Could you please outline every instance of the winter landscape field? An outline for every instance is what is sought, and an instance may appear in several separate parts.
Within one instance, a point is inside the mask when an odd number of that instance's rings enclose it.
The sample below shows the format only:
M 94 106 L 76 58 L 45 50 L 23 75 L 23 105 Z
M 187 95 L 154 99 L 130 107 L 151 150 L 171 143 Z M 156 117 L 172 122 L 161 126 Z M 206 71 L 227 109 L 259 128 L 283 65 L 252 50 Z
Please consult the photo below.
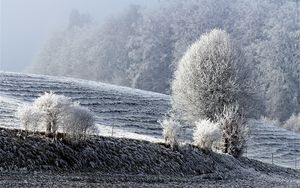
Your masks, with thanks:
M 157 142 L 162 142 L 162 128 L 158 123 L 170 108 L 169 96 L 166 95 L 138 90 L 90 81 L 60 77 L 43 76 L 26 74 L 6 73 L 2 72 L 0 75 L 1 85 L 0 83 L 1 127 L 16 128 L 20 128 L 21 125 L 15 115 L 17 107 L 32 100 L 45 92 L 53 91 L 70 97 L 75 101 L 79 101 L 81 105 L 89 107 L 95 114 L 97 127 L 99 128 L 100 135 L 130 138 L 139 138 L 145 140 Z M 251 131 L 251 135 L 248 144 L 248 148 L 244 156 L 268 163 L 272 163 L 272 153 L 273 155 L 273 163 L 280 166 L 300 169 L 300 135 L 275 126 L 271 124 L 273 122 L 264 122 L 253 120 L 250 127 Z M 184 134 L 181 139 L 187 142 L 191 142 L 191 128 L 186 127 L 182 130 Z
M 169 96 L 161 94 L 111 85 L 90 81 L 60 77 L 56 77 L 26 74 L 1 72 L 0 75 L 0 99 L 1 111 L 0 115 L 1 123 L 1 127 L 12 129 L 17 128 L 22 128 L 20 123 L 15 114 L 18 107 L 51 90 L 56 93 L 65 95 L 71 97 L 74 101 L 78 101 L 81 105 L 86 106 L 92 110 L 96 117 L 96 123 L 99 130 L 99 135 L 110 137 L 138 139 L 158 143 L 163 143 L 162 128 L 158 122 L 166 114 L 170 107 L 170 101 Z M 275 165 L 266 165 L 258 162 L 256 167 L 246 169 L 251 176 L 263 186 L 269 185 L 267 179 L 277 186 L 286 184 L 280 180 L 280 175 L 276 174 L 269 176 L 261 175 L 256 179 L 256 174 L 252 174 L 252 170 L 256 168 L 262 168 L 262 171 L 271 172 L 273 168 L 281 174 L 285 169 L 276 168 L 275 164 L 281 166 L 294 169 L 299 169 L 299 149 L 300 135 L 264 122 L 252 119 L 250 128 L 251 132 L 248 142 L 247 152 L 243 153 L 245 157 L 271 164 L 273 154 L 273 162 Z M 230 178 L 216 182 L 212 180 L 208 181 L 193 176 L 191 181 L 186 177 L 176 178 L 171 176 L 165 177 L 158 177 L 154 175 L 144 176 L 139 175 L 135 177 L 119 174 L 109 178 L 104 178 L 109 175 L 102 175 L 103 171 L 96 175 L 83 172 L 78 174 L 76 171 L 71 173 L 52 174 L 46 171 L 41 180 L 39 176 L 33 174 L 34 186 L 41 185 L 49 179 L 63 177 L 63 180 L 57 181 L 66 185 L 112 185 L 116 180 L 119 185 L 144 185 L 160 187 L 176 185 L 189 186 L 202 184 L 202 186 L 211 185 L 227 187 L 236 181 Z M 15 178 L 10 177 L 10 173 L 3 171 L 3 185 L 19 185 L 30 187 L 30 183 L 23 183 L 32 178 L 27 169 Z M 191 143 L 191 128 L 187 127 L 182 130 L 183 135 L 180 139 L 184 142 Z M 240 182 L 234 183 L 233 186 L 243 185 L 252 186 L 245 179 Z M 290 184 L 292 187 L 298 184 L 292 178 Z M 220 167 L 220 174 L 223 174 L 221 169 L 227 167 Z M 53 185 L 58 186 L 58 184 L 53 181 Z M 229 161 L 221 163 L 222 166 Z M 223 159 L 231 161 L 233 159 Z M 91 184 L 86 182 L 90 180 Z M 113 168 L 109 172 L 113 172 Z M 231 172 L 236 176 L 235 172 Z
M 300 187 L 300 4 L 299 0 L 105 0 L 25 0 L 0 0 L 0 187 L 198 187 Z

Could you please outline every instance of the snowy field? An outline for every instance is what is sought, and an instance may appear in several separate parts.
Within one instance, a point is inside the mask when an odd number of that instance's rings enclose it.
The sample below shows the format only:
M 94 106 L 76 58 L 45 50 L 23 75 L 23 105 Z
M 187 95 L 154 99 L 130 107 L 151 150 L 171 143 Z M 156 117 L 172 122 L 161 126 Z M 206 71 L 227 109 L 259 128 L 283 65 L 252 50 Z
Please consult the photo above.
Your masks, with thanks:
M 111 85 L 90 81 L 60 77 L 56 77 L 33 75 L 0 72 L 0 127 L 19 128 L 20 124 L 14 115 L 17 107 L 32 100 L 47 91 L 53 91 L 58 94 L 62 94 L 71 97 L 73 101 L 78 101 L 81 105 L 86 106 L 95 113 L 97 124 L 100 130 L 101 135 L 108 136 L 125 137 L 139 139 L 143 139 L 156 142 L 162 140 L 161 134 L 162 130 L 157 121 L 163 117 L 170 107 L 170 103 L 169 96 L 161 94 Z M 245 156 L 268 163 L 272 163 L 272 153 L 273 155 L 273 163 L 281 166 L 300 169 L 300 135 L 268 124 L 263 124 L 258 121 L 250 121 L 250 127 L 251 137 L 248 143 L 248 148 Z M 186 141 L 189 142 L 190 134 L 191 130 L 185 128 L 183 131 Z

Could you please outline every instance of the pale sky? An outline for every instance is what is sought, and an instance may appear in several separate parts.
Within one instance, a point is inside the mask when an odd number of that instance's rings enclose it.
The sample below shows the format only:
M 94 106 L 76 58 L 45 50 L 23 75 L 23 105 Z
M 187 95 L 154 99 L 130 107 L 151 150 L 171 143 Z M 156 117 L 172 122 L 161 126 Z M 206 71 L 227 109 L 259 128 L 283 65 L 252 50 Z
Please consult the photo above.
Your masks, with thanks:
M 144 7 L 152 7 L 157 5 L 158 0 L 0 0 L 0 21 L 0 70 L 15 72 L 21 72 L 30 64 L 40 48 L 54 31 L 59 30 L 66 27 L 71 10 L 76 9 L 81 13 L 86 13 L 91 15 L 94 19 L 96 21 L 100 23 L 108 17 L 119 13 L 131 4 L 138 4 Z

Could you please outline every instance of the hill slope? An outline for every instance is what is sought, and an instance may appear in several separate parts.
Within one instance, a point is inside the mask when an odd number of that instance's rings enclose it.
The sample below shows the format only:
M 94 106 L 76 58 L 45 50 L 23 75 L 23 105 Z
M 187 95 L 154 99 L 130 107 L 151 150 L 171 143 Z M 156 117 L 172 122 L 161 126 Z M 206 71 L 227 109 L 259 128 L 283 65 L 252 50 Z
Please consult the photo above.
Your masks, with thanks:
M 170 103 L 169 96 L 161 94 L 149 92 L 106 84 L 90 81 L 60 77 L 56 77 L 0 72 L 0 126 L 14 128 L 19 128 L 19 123 L 14 114 L 17 107 L 23 103 L 29 102 L 43 93 L 51 90 L 58 94 L 63 94 L 70 97 L 74 100 L 89 108 L 95 113 L 98 126 L 100 130 L 100 134 L 107 136 L 113 135 L 118 137 L 139 138 L 154 141 L 161 140 L 161 128 L 157 121 L 163 117 L 170 107 Z M 274 164 L 295 168 L 295 163 L 297 168 L 300 168 L 300 135 L 292 132 L 256 121 L 250 121 L 251 138 L 248 143 L 249 146 L 246 155 L 247 157 L 263 161 L 268 163 L 272 163 L 272 152 Z M 191 129 L 184 129 L 182 138 L 188 142 L 190 141 Z
M 97 124 L 101 125 L 100 128 L 102 133 L 106 132 L 110 134 L 113 124 L 114 126 L 114 132 L 119 133 L 118 128 L 129 132 L 160 137 L 161 133 L 161 128 L 156 121 L 164 115 L 169 107 L 169 97 L 166 95 L 138 90 L 90 81 L 58 77 L 32 75 L 8 73 L 0 73 L 0 106 L 2 110 L 1 112 L 0 118 L 7 119 L 1 123 L 4 126 L 17 128 L 19 124 L 13 114 L 17 105 L 19 105 L 23 102 L 29 102 L 46 92 L 52 91 L 58 94 L 62 94 L 66 96 L 71 97 L 73 101 L 78 101 L 81 105 L 86 106 L 95 113 Z
M 60 186 L 53 180 L 59 172 L 67 173 L 62 176 L 72 177 L 75 173 L 77 175 L 71 179 L 69 184 L 63 184 L 71 187 L 72 184 L 86 182 L 81 179 L 88 175 L 93 181 L 88 184 L 90 187 L 96 181 L 103 180 L 98 185 L 104 186 L 104 182 L 115 180 L 112 184 L 116 184 L 125 183 L 130 185 L 134 181 L 145 183 L 152 183 L 151 187 L 168 184 L 175 181 L 187 184 L 192 184 L 197 185 L 199 182 L 208 184 L 225 183 L 229 186 L 236 186 L 245 184 L 257 187 L 269 187 L 270 184 L 293 187 L 299 186 L 300 172 L 298 171 L 267 164 L 243 157 L 239 159 L 234 158 L 228 155 L 211 152 L 204 153 L 188 144 L 180 147 L 179 150 L 173 151 L 164 145 L 145 141 L 129 139 L 93 136 L 88 141 L 76 144 L 63 141 L 55 141 L 41 135 L 30 135 L 25 138 L 25 132 L 0 128 L 0 173 L 1 177 L 0 186 L 8 176 L 13 176 L 8 179 L 15 179 L 14 170 L 22 173 L 16 175 L 24 179 L 35 171 L 39 173 L 40 178 L 36 178 L 30 179 L 30 183 L 35 183 L 30 187 L 35 187 L 48 173 L 53 172 L 49 176 L 50 180 L 44 184 L 53 187 L 53 185 Z M 8 185 L 12 186 L 16 186 L 16 181 Z M 23 182 L 22 187 L 29 185 Z M 175 177 L 179 179 L 174 180 Z M 158 177 L 153 179 L 154 176 Z

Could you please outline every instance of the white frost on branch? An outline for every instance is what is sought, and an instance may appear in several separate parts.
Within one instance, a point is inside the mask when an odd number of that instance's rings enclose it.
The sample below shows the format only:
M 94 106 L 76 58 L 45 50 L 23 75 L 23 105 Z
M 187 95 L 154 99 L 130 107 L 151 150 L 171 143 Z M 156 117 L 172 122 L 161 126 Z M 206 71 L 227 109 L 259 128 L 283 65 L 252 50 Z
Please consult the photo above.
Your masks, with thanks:
M 65 113 L 73 104 L 71 101 L 71 99 L 62 95 L 57 95 L 52 92 L 48 93 L 46 93 L 38 98 L 33 102 L 33 108 L 37 109 L 43 114 L 42 119 L 44 126 L 46 126 L 46 132 L 47 134 L 52 133 L 56 133 L 56 132 L 62 124 L 62 120 L 65 115 Z
M 205 150 L 210 150 L 214 149 L 213 146 L 217 146 L 217 144 L 220 140 L 221 136 L 221 132 L 220 128 L 218 124 L 211 121 L 207 119 L 205 119 L 196 122 L 196 127 L 194 131 L 193 136 L 194 144 L 198 147 Z
M 284 123 L 283 128 L 284 128 L 288 130 L 293 131 L 299 133 L 300 133 L 300 113 L 297 115 L 294 114 Z
M 23 127 L 26 131 L 30 130 L 34 132 L 35 132 L 41 129 L 40 128 L 39 126 L 41 122 L 42 114 L 38 109 L 33 107 L 29 105 L 23 105 L 25 106 L 20 106 L 17 110 L 16 116 L 19 118 Z
M 172 149 L 175 149 L 178 145 L 178 138 L 177 138 L 179 130 L 179 123 L 171 117 L 167 118 L 163 119 L 165 120 L 159 121 L 159 122 L 163 128 L 163 136 L 166 143 L 166 144 L 170 145 Z
M 77 103 L 72 102 L 70 98 L 50 92 L 45 94 L 34 100 L 33 105 L 26 105 L 18 109 L 17 114 L 25 130 L 36 131 L 45 131 L 46 135 L 53 134 L 55 137 L 58 131 L 65 133 L 69 139 L 77 141 L 80 140 L 85 140 L 88 134 L 97 134 L 98 131 L 95 125 L 95 121 L 93 113 L 87 108 L 81 106 Z
M 242 76 L 240 71 L 246 67 L 243 67 L 244 59 L 243 54 L 234 48 L 232 44 L 229 35 L 224 31 L 219 29 L 215 29 L 210 32 L 203 35 L 189 48 L 179 63 L 176 71 L 175 72 L 175 77 L 172 83 L 172 108 L 184 119 L 191 123 L 196 122 L 199 118 L 203 119 L 207 118 L 213 121 L 216 121 L 216 116 L 222 113 L 224 106 L 237 102 L 241 104 L 247 103 L 250 99 L 246 89 L 248 84 L 246 79 Z
M 223 148 L 222 148 L 224 153 L 227 153 L 235 157 L 239 157 L 243 154 L 244 150 L 246 147 L 246 142 L 248 134 L 247 120 L 246 119 L 243 114 L 242 115 L 239 111 L 239 107 L 237 104 L 235 105 L 224 106 L 223 113 L 218 117 L 218 121 L 221 127 L 222 133 L 222 139 L 221 144 Z
M 97 129 L 95 125 L 95 121 L 94 116 L 91 111 L 87 108 L 77 105 L 75 105 L 69 109 L 64 117 L 63 122 L 63 132 L 65 132 L 70 139 L 75 140 L 85 140 L 87 135 L 92 134 L 97 134 Z

